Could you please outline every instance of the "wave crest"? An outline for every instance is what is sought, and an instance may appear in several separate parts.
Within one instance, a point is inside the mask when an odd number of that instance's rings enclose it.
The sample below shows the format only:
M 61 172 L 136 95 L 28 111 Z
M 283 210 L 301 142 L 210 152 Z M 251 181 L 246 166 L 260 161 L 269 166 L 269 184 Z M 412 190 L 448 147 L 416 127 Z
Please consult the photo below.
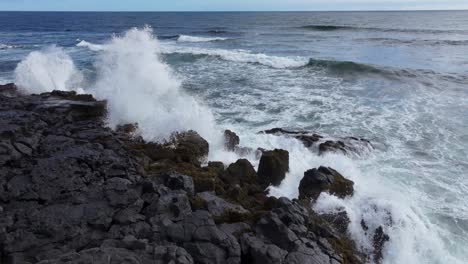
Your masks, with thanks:
M 194 43 L 205 42 L 224 41 L 228 39 L 227 38 L 217 37 L 203 37 L 184 35 L 180 35 L 177 39 L 177 41 L 182 42 L 190 42 Z

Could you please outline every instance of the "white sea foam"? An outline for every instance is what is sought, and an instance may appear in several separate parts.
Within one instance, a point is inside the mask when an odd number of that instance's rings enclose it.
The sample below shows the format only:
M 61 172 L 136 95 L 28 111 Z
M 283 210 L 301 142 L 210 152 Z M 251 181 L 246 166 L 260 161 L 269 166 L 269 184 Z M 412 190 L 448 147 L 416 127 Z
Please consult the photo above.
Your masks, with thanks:
M 194 36 L 184 35 L 180 35 L 177 40 L 177 41 L 182 42 L 191 42 L 195 43 L 202 42 L 223 41 L 228 39 L 229 38 L 215 37 L 204 37 Z
M 299 57 L 289 57 L 269 55 L 261 53 L 253 53 L 249 51 L 240 49 L 234 50 L 220 49 L 212 48 L 214 49 L 195 47 L 179 46 L 166 42 L 164 43 L 158 43 L 159 47 L 158 51 L 165 54 L 172 54 L 177 53 L 182 54 L 203 55 L 217 57 L 228 61 L 244 63 L 255 63 L 279 69 L 288 68 L 293 68 L 305 66 L 309 63 L 309 58 Z M 103 51 L 107 46 L 92 43 L 82 40 L 76 45 L 80 47 L 86 47 L 94 51 Z M 205 41 L 210 41 L 218 38 L 201 38 Z M 194 43 L 198 41 L 190 41 Z
M 10 45 L 4 44 L 0 43 L 0 50 L 11 49 L 16 47 L 12 45 Z
M 22 61 L 18 65 L 15 71 L 15 82 L 22 91 L 28 93 L 37 93 L 46 92 L 54 90 L 65 90 L 78 89 L 78 85 L 82 80 L 82 76 L 75 66 L 73 61 L 70 57 L 62 48 L 55 47 L 51 47 L 42 51 L 35 51 L 31 53 Z
M 213 141 L 217 138 L 218 131 L 216 130 L 213 116 L 210 110 L 202 104 L 195 98 L 188 95 L 180 89 L 181 84 L 168 65 L 162 62 L 159 56 L 159 41 L 153 37 L 151 29 L 146 28 L 141 30 L 137 29 L 128 30 L 123 36 L 116 36 L 108 43 L 104 45 L 95 65 L 98 72 L 98 80 L 93 86 L 92 91 L 98 98 L 107 99 L 109 103 L 109 120 L 111 125 L 126 123 L 139 122 L 144 138 L 151 140 L 160 140 L 167 137 L 175 131 L 184 131 L 192 129 L 198 132 L 204 137 Z
M 101 51 L 105 48 L 104 47 L 103 45 L 95 44 L 88 42 L 84 40 L 82 40 L 77 44 L 75 45 L 78 47 L 85 47 L 93 51 Z
M 245 50 L 210 49 L 206 48 L 176 46 L 168 43 L 165 43 L 162 47 L 162 52 L 167 54 L 174 53 L 200 55 L 215 56 L 225 60 L 236 62 L 247 63 L 256 63 L 275 68 L 284 68 L 299 67 L 307 65 L 308 59 L 301 57 L 285 57 L 270 55 L 259 53 L 253 53 L 249 51 Z

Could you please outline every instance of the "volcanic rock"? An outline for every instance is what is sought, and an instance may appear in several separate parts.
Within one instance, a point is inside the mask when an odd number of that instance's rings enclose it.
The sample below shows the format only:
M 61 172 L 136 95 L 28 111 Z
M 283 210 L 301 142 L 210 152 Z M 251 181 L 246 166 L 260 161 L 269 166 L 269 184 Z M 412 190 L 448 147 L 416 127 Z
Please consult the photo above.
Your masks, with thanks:
M 289 170 L 289 153 L 284 150 L 276 149 L 272 151 L 264 151 L 260 160 L 258 171 L 258 175 L 260 183 L 267 185 L 279 186 Z
M 302 205 L 284 198 L 269 198 L 257 180 L 256 172 L 247 160 L 240 160 L 225 169 L 222 163 L 211 163 L 204 167 L 200 165 L 208 153 L 209 144 L 194 131 L 177 133 L 165 143 L 146 142 L 140 137 L 131 135 L 137 125 L 112 130 L 106 126 L 106 101 L 96 101 L 92 96 L 58 91 L 36 95 L 19 95 L 13 85 L 9 85 L 9 94 L 2 93 L 6 88 L 0 88 L 0 264 L 16 264 L 117 263 L 157 264 L 170 263 L 363 263 L 354 246 L 330 224 Z M 382 241 L 382 236 L 377 236 L 375 241 Z
M 225 146 L 226 150 L 233 151 L 237 148 L 236 147 L 240 144 L 240 138 L 237 136 L 238 135 L 230 130 L 225 130 L 224 133 Z
M 321 192 L 328 192 L 333 195 L 337 196 L 341 198 L 352 195 L 354 191 L 354 182 L 351 181 L 345 178 L 339 173 L 335 170 L 331 168 L 324 167 L 320 167 L 320 168 L 307 171 L 304 174 L 304 176 L 300 183 L 299 188 L 299 199 L 309 199 L 316 200 L 319 196 Z

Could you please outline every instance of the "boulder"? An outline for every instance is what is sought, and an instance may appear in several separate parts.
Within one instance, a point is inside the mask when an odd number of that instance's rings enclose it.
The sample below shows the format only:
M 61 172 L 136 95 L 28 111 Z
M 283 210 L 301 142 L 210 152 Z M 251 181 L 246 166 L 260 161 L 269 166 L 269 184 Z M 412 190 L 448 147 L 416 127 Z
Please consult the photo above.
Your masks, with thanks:
M 138 152 L 142 150 L 144 151 L 146 155 L 154 161 L 171 161 L 177 163 L 189 163 L 199 167 L 209 154 L 209 143 L 204 139 L 195 131 L 174 133 L 167 142 L 161 144 L 152 142 L 152 143 L 147 144 L 140 142 L 134 142 L 132 148 Z
M 306 131 L 293 131 L 280 128 L 272 128 L 274 129 L 266 130 L 259 133 L 261 133 L 270 134 L 279 136 L 283 135 L 285 136 L 294 138 L 302 142 L 306 147 L 310 147 L 320 141 L 323 137 L 319 135 L 314 133 L 310 133 Z
M 240 139 L 233 131 L 229 130 L 225 130 L 224 132 L 225 148 L 225 149 L 230 151 L 234 151 L 239 144 L 240 143 Z
M 339 173 L 335 169 L 325 167 L 321 167 L 317 169 L 314 169 L 304 172 L 304 176 L 300 183 L 299 188 L 299 199 L 309 199 L 316 200 L 319 196 L 321 192 L 328 192 L 333 195 L 337 196 L 341 198 L 352 195 L 354 191 L 354 182 L 345 178 Z
M 226 170 L 221 177 L 226 183 L 233 184 L 251 183 L 256 181 L 257 175 L 252 165 L 248 160 L 244 159 L 240 159 L 229 166 Z
M 381 263 L 383 258 L 383 249 L 385 245 L 385 243 L 389 241 L 390 237 L 384 232 L 382 226 L 380 226 L 375 230 L 373 238 L 374 258 L 374 262 L 377 263 Z
M 224 215 L 225 214 L 232 213 L 239 214 L 246 214 L 250 212 L 248 211 L 242 207 L 242 206 L 230 203 L 212 193 L 213 192 L 203 192 L 196 195 L 201 199 L 204 200 L 207 210 L 215 217 L 220 217 Z
M 181 190 L 185 191 L 189 194 L 194 194 L 195 189 L 192 177 L 191 177 L 174 172 L 167 172 L 169 173 L 165 173 L 160 177 L 163 179 L 164 185 L 171 189 L 172 190 Z
M 159 246 L 155 247 L 154 252 L 154 264 L 165 264 L 169 263 L 180 264 L 193 264 L 194 262 L 192 256 L 183 248 L 172 245 L 168 245 L 170 246 Z
M 246 233 L 241 238 L 241 242 L 243 258 L 246 260 L 245 263 L 260 264 L 267 263 L 276 264 L 280 264 L 284 263 L 284 260 L 288 253 L 287 251 L 282 249 L 274 244 L 268 242 L 250 233 Z
M 9 84 L 1 85 L 0 86 L 0 95 L 1 95 L 9 97 L 15 96 L 17 92 L 17 86 L 13 83 L 7 83 Z
M 314 147 L 313 150 L 317 149 L 313 146 L 318 146 L 319 156 L 328 153 L 335 153 L 347 155 L 357 154 L 359 155 L 365 153 L 374 149 L 373 145 L 369 140 L 361 138 L 351 137 L 340 137 L 338 138 L 326 137 L 313 133 L 305 131 L 298 131 L 288 130 L 280 128 L 275 128 L 259 132 L 261 133 L 287 137 L 294 138 L 302 142 L 305 147 L 309 148 Z
M 279 186 L 289 170 L 289 154 L 286 150 L 276 149 L 272 151 L 264 151 L 260 160 L 258 170 L 258 174 L 259 182 L 264 185 L 268 185 Z
M 361 138 L 349 137 L 345 137 L 347 138 L 342 138 L 338 140 L 329 140 L 319 145 L 319 156 L 328 153 L 336 153 L 345 155 L 362 154 L 374 149 L 374 148 L 370 141 L 366 139 Z
M 208 156 L 209 150 L 209 145 L 207 141 L 200 136 L 197 132 L 193 131 L 188 131 L 183 133 L 178 133 L 173 135 L 172 139 L 175 144 L 175 149 L 174 151 L 178 157 L 180 161 L 188 162 L 196 164 L 200 164 L 200 161 L 204 160 Z

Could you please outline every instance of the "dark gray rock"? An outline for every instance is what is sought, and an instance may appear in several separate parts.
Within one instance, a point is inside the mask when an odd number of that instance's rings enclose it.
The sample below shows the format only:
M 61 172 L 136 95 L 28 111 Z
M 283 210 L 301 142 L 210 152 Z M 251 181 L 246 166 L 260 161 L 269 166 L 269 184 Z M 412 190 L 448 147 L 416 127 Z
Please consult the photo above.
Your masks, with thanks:
M 341 138 L 326 137 L 313 133 L 305 131 L 296 131 L 279 128 L 273 128 L 273 129 L 262 131 L 259 133 L 269 134 L 278 136 L 282 136 L 296 139 L 303 143 L 305 147 L 313 149 L 318 149 L 319 155 L 323 155 L 329 153 L 334 153 L 346 155 L 361 155 L 366 153 L 374 149 L 374 147 L 370 141 L 366 139 L 353 137 L 339 137 Z
M 245 159 L 240 159 L 228 167 L 221 177 L 225 182 L 232 184 L 251 183 L 256 181 L 257 177 L 255 170 L 249 161 Z
M 225 149 L 233 152 L 240 143 L 240 139 L 237 135 L 237 134 L 230 130 L 226 130 L 224 131 Z
M 259 184 L 255 170 L 248 160 L 240 160 L 225 169 L 223 163 L 211 163 L 206 167 L 200 167 L 201 163 L 208 154 L 209 144 L 194 131 L 176 134 L 166 143 L 149 143 L 134 135 L 136 125 L 125 126 L 112 130 L 105 125 L 106 102 L 95 100 L 92 96 L 58 91 L 36 95 L 19 96 L 12 85 L 0 88 L 0 264 L 32 263 L 50 264 L 167 263 L 317 263 L 355 263 L 343 255 L 353 251 L 347 247 L 341 250 L 337 232 L 298 203 L 284 198 L 268 198 Z M 193 179 L 210 179 L 211 193 L 194 194 Z M 237 138 L 233 136 L 231 142 L 235 152 L 240 149 Z M 154 163 L 168 165 L 161 170 L 154 170 Z M 376 245 L 384 240 L 384 235 L 376 235 Z M 198 200 L 203 200 L 203 206 L 196 205 Z M 182 169 L 184 174 L 172 173 Z
M 261 184 L 268 185 L 279 186 L 284 179 L 286 174 L 289 170 L 289 153 L 285 150 L 276 149 L 272 151 L 264 151 L 260 160 L 258 171 L 258 177 Z
M 161 176 L 163 178 L 164 184 L 165 185 L 172 190 L 181 190 L 185 191 L 189 194 L 194 194 L 195 188 L 194 190 L 194 185 L 192 177 L 191 177 L 174 172 L 168 172 L 170 173 L 166 173 Z
M 323 167 L 318 168 L 310 170 L 304 173 L 304 176 L 300 183 L 299 188 L 299 199 L 311 199 L 315 200 L 319 197 L 320 193 L 326 191 L 341 198 L 352 195 L 354 191 L 354 182 L 351 181 L 345 178 L 335 170 L 329 168 Z
M 213 192 L 204 192 L 202 193 L 197 194 L 198 197 L 205 201 L 207 210 L 214 216 L 218 217 L 223 216 L 223 214 L 230 212 L 233 212 L 239 214 L 245 214 L 250 212 L 248 211 L 241 206 L 230 203 L 212 193 Z
M 366 139 L 360 138 L 351 137 L 342 138 L 337 140 L 329 140 L 319 145 L 319 155 L 323 155 L 327 153 L 335 153 L 347 155 L 359 155 L 368 152 L 374 148 L 370 141 Z
M 288 252 L 271 243 L 269 243 L 257 237 L 250 233 L 243 235 L 241 239 L 242 250 L 243 254 L 243 259 L 245 259 L 246 263 L 258 264 L 269 263 L 276 264 L 280 264 L 284 263 L 284 260 L 288 253 Z
M 390 238 L 384 231 L 382 226 L 380 226 L 375 230 L 373 238 L 373 246 L 374 250 L 373 254 L 374 254 L 373 258 L 375 263 L 381 263 L 383 258 L 383 250 L 385 245 L 390 239 Z
M 191 264 L 195 263 L 191 255 L 183 248 L 172 245 L 167 245 L 169 246 L 159 246 L 155 247 L 154 252 L 154 256 L 155 260 L 154 264 L 164 264 L 168 263 L 175 264 Z

